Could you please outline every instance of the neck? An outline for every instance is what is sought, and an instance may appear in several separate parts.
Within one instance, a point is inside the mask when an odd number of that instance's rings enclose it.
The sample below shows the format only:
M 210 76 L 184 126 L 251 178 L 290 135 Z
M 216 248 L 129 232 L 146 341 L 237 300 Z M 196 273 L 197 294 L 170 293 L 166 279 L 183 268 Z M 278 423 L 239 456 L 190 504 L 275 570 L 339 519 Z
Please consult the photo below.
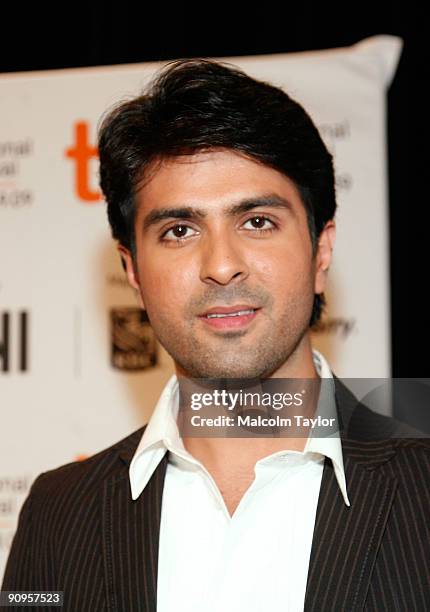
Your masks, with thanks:
M 295 349 L 284 363 L 269 376 L 269 378 L 292 378 L 311 379 L 318 378 L 318 374 L 313 359 L 312 349 L 310 337 L 310 333 L 308 331 L 303 337 Z

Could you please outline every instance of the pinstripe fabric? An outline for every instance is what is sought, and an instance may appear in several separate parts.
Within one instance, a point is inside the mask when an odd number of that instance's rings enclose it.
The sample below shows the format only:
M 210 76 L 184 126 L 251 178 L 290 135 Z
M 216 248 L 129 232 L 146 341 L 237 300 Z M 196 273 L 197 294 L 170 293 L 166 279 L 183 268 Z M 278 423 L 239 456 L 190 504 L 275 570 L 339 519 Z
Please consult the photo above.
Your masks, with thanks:
M 430 448 L 427 440 L 394 439 L 396 423 L 392 420 L 374 415 L 364 408 L 356 409 L 355 397 L 335 378 L 338 409 L 342 422 L 342 441 L 346 478 L 351 507 L 346 507 L 338 489 L 331 461 L 326 459 L 318 504 L 305 601 L 305 612 L 384 611 L 418 612 L 430 610 L 429 573 Z M 2 588 L 6 590 L 64 590 L 64 612 L 143 611 L 156 612 L 158 549 L 162 494 L 167 461 L 165 456 L 141 496 L 132 502 L 128 476 L 128 466 L 143 432 L 141 428 L 120 442 L 85 461 L 69 464 L 43 474 L 36 479 L 21 511 L 19 525 L 8 561 Z

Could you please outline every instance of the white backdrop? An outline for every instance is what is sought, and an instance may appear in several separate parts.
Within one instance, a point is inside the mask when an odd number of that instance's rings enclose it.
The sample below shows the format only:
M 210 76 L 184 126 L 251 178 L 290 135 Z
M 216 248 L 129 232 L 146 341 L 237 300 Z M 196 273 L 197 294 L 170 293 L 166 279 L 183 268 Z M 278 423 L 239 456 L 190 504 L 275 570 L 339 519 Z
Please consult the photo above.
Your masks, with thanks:
M 137 65 L 1 75 L 0 80 L 0 342 L 0 579 L 21 505 L 36 474 L 98 451 L 120 439 L 146 422 L 163 386 L 173 370 L 168 356 L 155 342 L 149 324 L 140 325 L 135 297 L 127 285 L 108 227 L 105 206 L 98 191 L 95 134 L 100 115 L 116 101 L 137 94 L 162 63 L 148 63 Z M 307 108 L 335 156 L 338 200 L 338 235 L 328 294 L 329 309 L 324 330 L 315 336 L 315 345 L 325 354 L 337 375 L 345 377 L 386 377 L 390 375 L 385 107 L 386 90 L 394 74 L 402 46 L 401 38 L 378 35 L 348 48 L 292 54 L 221 58 L 242 68 L 251 75 L 282 87 Z

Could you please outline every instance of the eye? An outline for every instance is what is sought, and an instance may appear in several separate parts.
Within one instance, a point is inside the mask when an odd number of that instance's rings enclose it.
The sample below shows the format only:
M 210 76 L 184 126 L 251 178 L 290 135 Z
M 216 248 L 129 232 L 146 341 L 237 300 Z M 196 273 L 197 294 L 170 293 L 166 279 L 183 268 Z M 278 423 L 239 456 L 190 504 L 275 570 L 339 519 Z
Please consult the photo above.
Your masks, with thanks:
M 190 226 L 182 224 L 176 224 L 167 230 L 161 235 L 160 239 L 167 241 L 180 241 L 185 238 L 187 238 L 195 234 L 190 234 L 188 230 L 195 231 Z
M 272 231 L 276 227 L 274 223 L 267 217 L 263 215 L 255 215 L 246 221 L 243 227 L 246 229 L 250 229 L 256 231 Z M 251 227 L 246 227 L 246 223 L 247 224 L 251 223 Z

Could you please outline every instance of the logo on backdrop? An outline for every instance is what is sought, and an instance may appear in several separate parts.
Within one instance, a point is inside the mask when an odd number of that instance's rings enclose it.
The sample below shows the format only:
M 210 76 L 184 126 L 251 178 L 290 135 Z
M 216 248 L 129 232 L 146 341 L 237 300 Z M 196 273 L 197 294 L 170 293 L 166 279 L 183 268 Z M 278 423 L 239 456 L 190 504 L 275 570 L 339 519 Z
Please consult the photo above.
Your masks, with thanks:
M 318 322 L 313 333 L 320 334 L 337 335 L 344 339 L 345 339 L 354 331 L 356 331 L 356 318 L 336 317 L 327 317 Z
M 157 353 L 156 338 L 145 311 L 139 308 L 133 307 L 123 307 L 110 310 L 111 332 L 111 364 L 116 369 L 132 371 L 143 370 L 157 365 Z
M 29 474 L 8 476 L 6 475 L 0 475 L 0 553 L 4 552 L 8 553 L 16 527 L 16 522 L 20 508 L 29 491 L 30 486 L 32 479 Z
M 8 208 L 19 209 L 25 208 L 33 204 L 34 198 L 34 192 L 30 189 L 24 188 L 19 184 L 21 179 L 22 171 L 25 170 L 25 160 L 29 158 L 33 153 L 33 142 L 30 138 L 18 140 L 0 141 L 0 209 Z
M 318 124 L 317 127 L 322 137 L 332 154 L 336 156 L 337 145 L 351 140 L 351 128 L 350 121 L 346 119 L 330 123 Z M 335 183 L 337 192 L 344 191 L 351 191 L 353 184 L 353 178 L 352 173 L 341 169 L 337 166 L 335 174 Z
M 89 132 L 89 123 L 82 120 L 74 124 L 73 136 L 74 142 L 65 152 L 66 157 L 72 160 L 74 164 L 74 187 L 75 195 L 81 200 L 87 203 L 94 203 L 102 200 L 102 195 L 100 191 L 94 188 L 91 181 L 92 175 L 92 165 L 98 161 L 98 149 L 90 143 Z
M 29 313 L 25 311 L 12 312 L 8 311 L 0 311 L 0 373 L 6 373 L 14 371 L 19 372 L 27 372 L 29 368 Z

